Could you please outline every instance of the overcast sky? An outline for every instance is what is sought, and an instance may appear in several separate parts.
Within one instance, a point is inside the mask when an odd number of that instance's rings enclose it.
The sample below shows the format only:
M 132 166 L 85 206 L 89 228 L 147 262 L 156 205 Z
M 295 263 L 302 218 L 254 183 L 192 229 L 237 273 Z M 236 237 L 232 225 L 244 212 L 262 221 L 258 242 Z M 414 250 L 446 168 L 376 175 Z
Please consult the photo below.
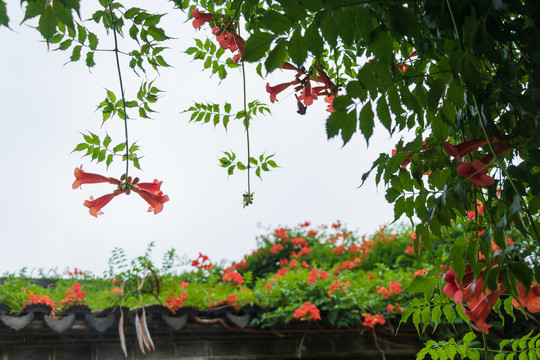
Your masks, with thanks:
M 370 234 L 393 219 L 392 207 L 385 201 L 383 187 L 376 188 L 372 177 L 360 190 L 361 176 L 380 152 L 390 152 L 395 144 L 384 131 L 377 129 L 368 149 L 363 138 L 357 134 L 343 149 L 341 139 L 327 140 L 325 132 L 326 104 L 321 99 L 309 108 L 305 117 L 296 114 L 296 101 L 291 89 L 278 96 L 279 103 L 271 104 L 272 115 L 254 119 L 250 130 L 252 154 L 273 153 L 280 168 L 263 175 L 263 182 L 253 176 L 254 204 L 246 208 L 242 208 L 242 195 L 246 190 L 246 172 L 230 176 L 217 164 L 221 151 L 234 150 L 241 158 L 246 156 L 244 131 L 240 123 L 231 121 L 227 132 L 221 127 L 188 123 L 189 115 L 180 113 L 194 102 L 230 102 L 236 110 L 243 103 L 240 71 L 234 71 L 221 83 L 207 71 L 202 71 L 202 62 L 193 60 L 182 51 L 193 44 L 193 37 L 213 37 L 208 27 L 196 32 L 181 11 L 175 11 L 164 2 L 156 12 L 169 12 L 164 21 L 165 30 L 176 40 L 170 41 L 166 59 L 175 67 L 162 72 L 154 84 L 166 92 L 155 108 L 160 112 L 151 119 L 130 121 L 130 138 L 143 148 L 142 171 L 132 171 L 144 181 L 163 180 L 162 190 L 171 198 L 161 214 L 146 213 L 147 205 L 137 194 L 117 197 L 103 209 L 104 214 L 96 220 L 82 203 L 91 196 L 98 197 L 115 189 L 111 184 L 82 185 L 82 189 L 72 190 L 73 170 L 82 164 L 86 171 L 118 177 L 124 172 L 124 165 L 117 161 L 108 170 L 71 151 L 82 139 L 80 132 L 91 131 L 103 137 L 106 131 L 116 144 L 123 141 L 123 125 L 117 117 L 101 127 L 101 117 L 95 106 L 105 98 L 105 88 L 120 92 L 113 53 L 96 53 L 96 66 L 89 71 L 82 63 L 67 63 L 70 53 L 48 50 L 37 31 L 26 25 L 19 26 L 23 14 L 18 1 L 7 0 L 11 30 L 0 28 L 1 113 L 0 150 L 0 194 L 4 205 L 0 209 L 0 273 L 12 272 L 25 267 L 63 270 L 69 267 L 87 269 L 99 274 L 106 270 L 108 258 L 115 247 L 124 248 L 130 258 L 141 255 L 150 241 L 156 242 L 156 260 L 172 247 L 193 260 L 201 251 L 215 261 L 220 259 L 237 260 L 256 247 L 256 236 L 280 226 L 293 226 L 308 219 L 314 225 L 329 224 L 338 219 L 361 234 Z M 251 64 L 248 68 L 248 100 L 258 99 L 270 104 L 265 88 L 267 80 L 271 85 L 290 80 L 292 73 L 279 70 L 260 80 Z M 123 62 L 123 72 L 127 85 L 126 96 L 134 98 L 141 80 Z M 112 48 L 110 40 L 101 39 L 100 48 Z M 90 16 L 89 9 L 82 7 L 83 19 Z

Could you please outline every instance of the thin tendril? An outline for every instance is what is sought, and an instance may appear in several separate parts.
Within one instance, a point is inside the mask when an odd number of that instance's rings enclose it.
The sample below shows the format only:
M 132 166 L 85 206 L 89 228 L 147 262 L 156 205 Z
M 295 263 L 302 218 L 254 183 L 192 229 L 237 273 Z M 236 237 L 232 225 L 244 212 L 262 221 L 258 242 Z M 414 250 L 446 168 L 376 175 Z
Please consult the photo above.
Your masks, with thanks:
M 124 90 L 122 78 L 119 57 L 119 53 L 117 36 L 116 29 L 116 23 L 114 17 L 111 0 L 108 0 L 110 16 L 111 16 L 111 24 L 113 32 L 115 45 L 114 50 L 116 58 L 118 76 L 119 78 L 120 88 L 123 107 L 123 113 L 126 144 L 126 168 L 125 175 L 127 180 L 128 175 L 129 165 L 129 156 L 128 135 L 127 112 L 125 103 Z

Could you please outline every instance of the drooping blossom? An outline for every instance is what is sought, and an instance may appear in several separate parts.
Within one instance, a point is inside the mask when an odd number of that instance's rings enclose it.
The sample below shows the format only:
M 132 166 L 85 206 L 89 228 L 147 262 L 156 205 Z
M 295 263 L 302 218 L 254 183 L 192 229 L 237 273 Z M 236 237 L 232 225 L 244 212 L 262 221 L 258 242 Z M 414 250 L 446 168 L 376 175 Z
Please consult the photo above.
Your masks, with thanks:
M 156 195 L 160 195 L 160 197 L 163 193 L 160 189 L 161 186 L 163 182 L 156 179 L 154 179 L 152 183 L 137 183 L 137 186 L 141 189 L 148 191 Z
M 336 95 L 332 95 L 330 96 L 326 96 L 324 99 L 325 102 L 328 103 L 326 111 L 331 113 L 335 112 L 333 105 L 334 101 L 334 99 L 338 96 Z
M 457 169 L 457 175 L 465 177 L 476 186 L 480 187 L 491 186 L 494 182 L 494 178 L 486 174 L 488 173 L 488 165 L 479 160 L 474 160 L 472 163 L 464 162 L 459 165 Z
M 449 141 L 445 141 L 445 149 L 448 154 L 456 159 L 460 164 L 462 158 L 481 147 L 487 144 L 487 139 L 483 138 L 471 140 L 455 145 L 451 145 Z
M 117 189 L 111 193 L 102 196 L 96 199 L 91 197 L 82 204 L 89 208 L 89 213 L 96 217 L 102 214 L 101 209 L 111 201 L 115 197 L 123 193 L 130 194 L 132 190 L 140 195 L 143 199 L 149 203 L 150 207 L 148 211 L 153 211 L 155 215 L 163 210 L 163 203 L 168 201 L 169 197 L 163 193 L 160 189 L 162 181 L 155 180 L 151 183 L 139 183 L 138 177 L 132 180 L 130 176 L 126 178 L 125 173 L 119 180 L 111 177 L 106 177 L 98 174 L 86 173 L 81 168 L 76 168 L 74 172 L 75 178 L 72 188 L 76 190 L 81 184 L 92 183 L 103 183 L 105 182 L 117 185 Z
M 276 96 L 281 92 L 283 91 L 295 83 L 293 80 L 292 82 L 282 83 L 272 87 L 268 82 L 266 86 L 266 90 L 270 95 L 270 100 L 273 104 L 277 99 Z
M 116 179 L 110 177 L 106 177 L 102 175 L 91 173 L 87 173 L 83 170 L 81 164 L 80 168 L 75 168 L 74 172 L 75 180 L 72 185 L 72 189 L 76 189 L 83 184 L 98 183 L 109 183 L 119 185 L 120 181 Z
M 225 50 L 229 49 L 232 53 L 239 52 L 233 56 L 233 61 L 235 64 L 238 63 L 243 55 L 245 41 L 242 37 L 237 34 L 235 29 L 227 26 L 228 22 L 227 21 L 219 27 L 214 27 L 211 32 L 216 35 L 216 39 L 221 47 Z
M 89 208 L 89 212 L 92 216 L 96 217 L 102 214 L 101 209 L 106 205 L 114 198 L 122 193 L 122 190 L 116 189 L 113 193 L 107 194 L 95 199 L 92 197 L 84 202 L 83 205 Z
M 534 282 L 528 290 L 521 282 L 518 285 L 518 289 L 519 295 L 518 299 L 512 299 L 512 303 L 516 309 L 523 307 L 527 308 L 528 312 L 535 313 L 540 312 L 540 285 L 535 285 Z
M 319 96 L 325 96 L 325 101 L 329 103 L 327 111 L 333 112 L 333 101 L 338 93 L 338 87 L 333 83 L 325 72 L 317 66 L 314 67 L 318 74 L 316 78 L 315 82 L 324 84 L 321 86 L 316 86 L 312 87 L 311 82 L 312 80 L 311 71 L 306 71 L 303 67 L 298 68 L 288 62 L 284 62 L 281 69 L 297 71 L 292 81 L 280 84 L 273 87 L 267 84 L 266 89 L 269 94 L 270 92 L 270 99 L 272 103 L 276 101 L 276 95 L 287 88 L 292 85 L 296 85 L 295 90 L 299 95 L 295 94 L 297 101 L 298 113 L 304 115 L 308 106 L 313 104 L 314 100 L 317 100 Z
M 473 321 L 478 328 L 485 333 L 489 333 L 489 329 L 492 325 L 486 323 L 486 320 L 501 294 L 505 292 L 504 287 L 500 286 L 497 290 L 490 292 L 487 288 L 488 295 L 482 291 L 483 285 L 482 279 L 478 279 L 476 283 L 474 296 L 467 304 L 470 310 L 464 309 L 465 315 L 472 321 Z
M 152 212 L 152 211 L 156 214 L 160 213 L 163 209 L 165 202 L 169 201 L 169 197 L 166 195 L 159 195 L 147 190 L 140 188 L 136 185 L 132 186 L 132 190 L 141 196 L 149 205 L 148 212 Z M 162 194 L 161 190 L 158 192 Z
M 212 13 L 201 13 L 198 9 L 194 8 L 192 11 L 192 15 L 194 19 L 192 24 L 195 29 L 199 30 L 202 24 L 207 22 L 211 22 L 215 20 L 213 18 L 214 14 Z
M 303 101 L 306 106 L 308 106 L 312 105 L 314 100 L 318 100 L 316 99 L 318 98 L 316 93 L 312 91 L 311 86 L 310 80 L 306 81 L 306 85 L 302 88 L 300 96 L 298 96 L 298 99 Z
M 456 277 L 455 270 L 451 268 L 444 266 L 442 270 L 447 270 L 444 276 L 444 281 L 448 284 L 443 288 L 443 293 L 449 297 L 454 299 L 455 303 L 459 305 L 464 301 L 469 301 L 472 295 L 472 288 L 474 277 L 472 270 L 468 265 L 460 284 L 459 280 Z

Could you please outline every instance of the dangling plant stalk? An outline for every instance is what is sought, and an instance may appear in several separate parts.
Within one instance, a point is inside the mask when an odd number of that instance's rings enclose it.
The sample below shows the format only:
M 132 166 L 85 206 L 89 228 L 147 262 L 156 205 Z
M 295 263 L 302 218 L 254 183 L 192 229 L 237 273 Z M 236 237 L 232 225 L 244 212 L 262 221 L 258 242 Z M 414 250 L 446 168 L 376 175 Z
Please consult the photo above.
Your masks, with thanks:
M 129 155 L 128 132 L 127 116 L 126 105 L 123 83 L 120 65 L 119 56 L 120 50 L 119 52 L 118 44 L 116 28 L 116 24 L 115 17 L 113 12 L 111 0 L 108 0 L 109 10 L 110 15 L 111 19 L 111 25 L 114 38 L 114 50 L 115 54 L 120 87 L 122 101 L 123 111 L 123 115 L 125 135 L 126 163 L 125 178 L 128 179 L 129 163 Z

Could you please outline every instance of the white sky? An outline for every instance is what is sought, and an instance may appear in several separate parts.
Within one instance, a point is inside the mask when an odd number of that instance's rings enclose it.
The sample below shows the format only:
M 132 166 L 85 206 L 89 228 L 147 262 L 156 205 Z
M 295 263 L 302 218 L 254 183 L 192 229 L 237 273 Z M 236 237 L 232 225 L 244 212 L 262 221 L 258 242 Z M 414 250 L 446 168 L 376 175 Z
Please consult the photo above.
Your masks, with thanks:
M 0 148 L 0 194 L 3 204 L 0 210 L 0 274 L 21 269 L 78 267 L 98 274 L 107 269 L 107 262 L 114 247 L 124 247 L 130 259 L 142 254 L 150 241 L 156 241 L 156 260 L 171 248 L 194 259 L 200 251 L 215 261 L 219 259 L 237 260 L 255 248 L 257 235 L 279 226 L 292 226 L 310 219 L 313 225 L 329 224 L 338 219 L 359 232 L 369 234 L 393 219 L 393 210 L 384 198 L 384 188 L 376 189 L 373 177 L 360 190 L 361 176 L 380 152 L 390 152 L 394 145 L 383 130 L 376 130 L 368 150 L 363 138 L 357 134 L 343 149 L 341 139 L 327 140 L 325 131 L 326 105 L 322 99 L 309 108 L 306 116 L 296 114 L 296 100 L 291 90 L 278 95 L 279 104 L 271 104 L 272 115 L 255 119 L 250 130 L 253 155 L 276 153 L 275 159 L 280 168 L 264 174 L 262 182 L 253 176 L 254 205 L 242 208 L 242 195 L 246 190 L 246 172 L 229 176 L 218 164 L 219 152 L 231 149 L 245 159 L 245 136 L 241 123 L 230 121 L 228 133 L 221 127 L 188 123 L 189 115 L 180 113 L 195 101 L 230 102 L 236 110 L 243 103 L 240 72 L 233 72 L 223 83 L 202 69 L 202 61 L 193 62 L 183 51 L 193 44 L 193 37 L 212 36 L 208 27 L 196 32 L 181 11 L 175 11 L 166 16 L 164 26 L 168 34 L 176 39 L 169 42 L 165 58 L 175 67 L 164 71 L 154 85 L 167 92 L 155 107 L 160 112 L 151 120 L 135 120 L 130 123 L 130 140 L 137 140 L 143 151 L 142 172 L 134 170 L 130 173 L 144 181 L 163 180 L 162 190 L 171 198 L 161 214 L 146 213 L 147 205 L 137 194 L 118 196 L 103 209 L 104 214 L 96 220 L 81 203 L 91 196 L 98 197 L 115 189 L 112 185 L 83 185 L 82 190 L 72 190 L 73 170 L 82 164 L 85 170 L 119 178 L 125 165 L 117 161 L 108 170 L 71 151 L 82 139 L 80 132 L 91 131 L 103 137 L 106 129 L 115 144 L 123 141 L 123 125 L 117 117 L 100 128 L 102 115 L 94 110 L 105 97 L 105 87 L 120 94 L 113 52 L 96 53 L 96 67 L 89 72 L 83 62 L 66 64 L 71 53 L 47 50 L 37 31 L 26 25 L 19 26 L 23 14 L 18 1 L 7 0 L 11 30 L 0 28 L 1 113 Z M 259 78 L 251 64 L 248 68 L 248 101 L 258 99 L 270 104 L 265 88 L 266 81 Z M 127 98 L 134 98 L 140 82 L 124 62 L 123 75 L 127 84 Z M 266 78 L 271 85 L 290 80 L 291 73 L 278 71 Z M 159 12 L 169 12 L 172 7 L 161 1 Z M 112 48 L 110 40 L 101 40 L 99 48 Z M 91 14 L 83 7 L 83 19 Z

